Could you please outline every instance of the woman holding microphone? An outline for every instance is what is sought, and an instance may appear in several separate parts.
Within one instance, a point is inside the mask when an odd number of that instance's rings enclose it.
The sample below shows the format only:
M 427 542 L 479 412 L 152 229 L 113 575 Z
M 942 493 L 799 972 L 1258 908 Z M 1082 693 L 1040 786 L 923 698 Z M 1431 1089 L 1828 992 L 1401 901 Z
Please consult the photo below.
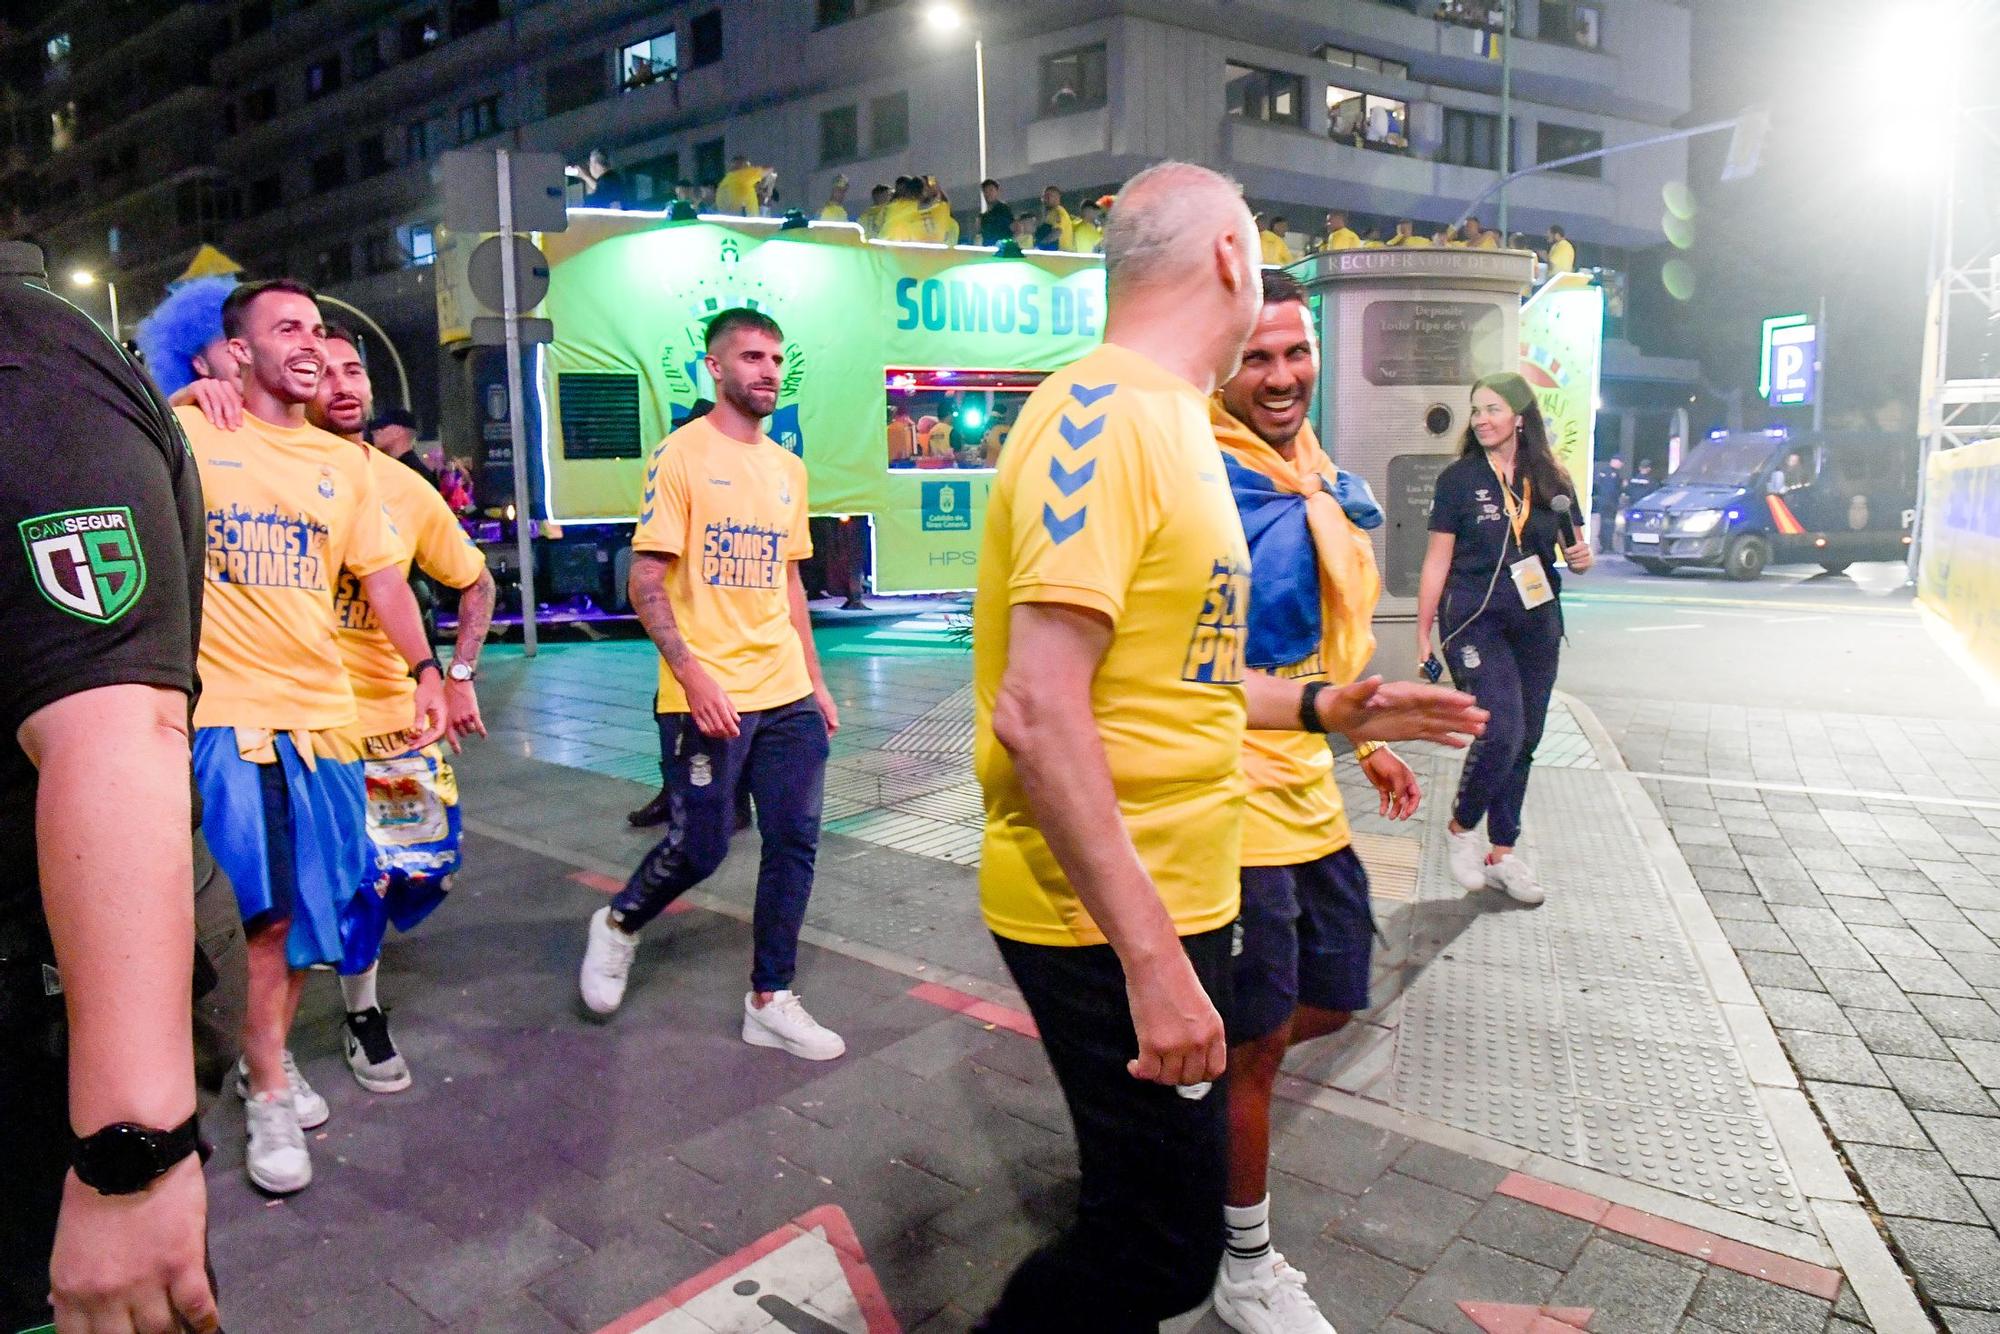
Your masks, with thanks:
M 1447 834 L 1453 878 L 1467 890 L 1491 887 L 1526 905 L 1540 904 L 1545 894 L 1516 848 L 1526 787 L 1555 680 L 1563 628 L 1555 559 L 1559 549 L 1571 573 L 1583 574 L 1593 563 L 1592 547 L 1575 533 L 1576 497 L 1570 479 L 1551 451 L 1546 426 L 1531 387 L 1519 374 L 1499 373 L 1481 379 L 1472 388 L 1470 418 L 1459 458 L 1438 476 L 1429 521 L 1430 537 L 1420 580 L 1418 618 L 1419 659 L 1431 680 L 1442 670 L 1432 648 L 1433 628 L 1439 633 L 1437 652 L 1459 688 L 1474 694 L 1491 716 L 1485 734 L 1474 741 L 1466 761 Z M 1484 819 L 1491 851 L 1475 830 Z

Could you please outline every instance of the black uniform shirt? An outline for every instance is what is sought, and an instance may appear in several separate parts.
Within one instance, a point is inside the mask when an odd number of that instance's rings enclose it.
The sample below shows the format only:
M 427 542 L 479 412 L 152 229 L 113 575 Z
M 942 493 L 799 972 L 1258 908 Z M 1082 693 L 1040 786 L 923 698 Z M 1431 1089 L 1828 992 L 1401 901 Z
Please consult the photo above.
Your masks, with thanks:
M 10 550 L 0 560 L 0 960 L 52 959 L 41 903 L 35 840 L 37 772 L 19 745 L 18 728 L 35 711 L 70 695 L 111 684 L 141 683 L 196 694 L 195 658 L 203 563 L 203 512 L 196 464 L 173 417 L 148 381 L 84 314 L 52 294 L 14 278 L 0 278 L 0 543 Z M 106 809 L 100 818 L 113 823 L 119 813 Z
M 1431 532 L 1452 534 L 1455 540 L 1447 586 L 1482 599 L 1490 583 L 1495 604 L 1519 606 L 1519 594 L 1506 567 L 1528 555 L 1540 556 L 1554 592 L 1560 593 L 1560 579 L 1555 563 L 1561 530 L 1545 496 L 1534 494 L 1520 542 L 1516 543 L 1499 477 L 1482 453 L 1454 461 L 1437 478 L 1428 526 Z M 1518 511 L 1521 480 L 1517 475 L 1514 492 Z

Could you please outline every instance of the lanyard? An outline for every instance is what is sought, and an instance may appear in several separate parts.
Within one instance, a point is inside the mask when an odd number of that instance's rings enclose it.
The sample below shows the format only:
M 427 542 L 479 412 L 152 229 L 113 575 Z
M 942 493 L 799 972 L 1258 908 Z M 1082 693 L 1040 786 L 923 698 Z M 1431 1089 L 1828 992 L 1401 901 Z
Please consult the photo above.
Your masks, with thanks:
M 1489 457 L 1489 463 L 1501 487 L 1505 512 L 1513 532 L 1516 547 L 1525 551 L 1523 536 L 1531 505 L 1532 483 L 1529 478 L 1522 478 L 1522 490 L 1518 502 L 1513 492 Z

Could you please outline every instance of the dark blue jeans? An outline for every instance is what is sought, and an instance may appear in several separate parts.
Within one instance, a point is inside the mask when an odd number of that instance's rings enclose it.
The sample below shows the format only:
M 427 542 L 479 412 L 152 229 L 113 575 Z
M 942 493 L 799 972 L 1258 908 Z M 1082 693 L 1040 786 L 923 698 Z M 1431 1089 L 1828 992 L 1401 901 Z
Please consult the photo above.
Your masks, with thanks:
M 614 920 L 625 930 L 636 932 L 682 894 L 711 875 L 725 859 L 735 827 L 736 793 L 744 785 L 755 800 L 762 850 L 753 922 L 752 990 L 764 992 L 788 989 L 795 975 L 798 937 L 812 888 L 829 745 L 826 723 L 813 697 L 808 696 L 791 704 L 741 714 L 739 735 L 733 739 L 705 737 L 686 713 L 658 714 L 670 811 L 664 836 L 645 857 L 611 905 Z
M 1480 591 L 1446 589 L 1441 622 L 1451 636 L 1443 655 L 1457 688 L 1472 694 L 1491 715 L 1486 730 L 1469 749 L 1452 815 L 1462 829 L 1474 829 L 1484 817 L 1490 842 L 1496 847 L 1512 847 L 1519 841 L 1522 809 L 1535 751 L 1543 734 L 1548 707 L 1557 673 L 1562 627 L 1559 603 L 1552 601 L 1529 611 L 1521 608 L 1510 586 L 1494 590 L 1490 606 L 1459 631 L 1453 615 L 1466 616 L 1479 605 Z

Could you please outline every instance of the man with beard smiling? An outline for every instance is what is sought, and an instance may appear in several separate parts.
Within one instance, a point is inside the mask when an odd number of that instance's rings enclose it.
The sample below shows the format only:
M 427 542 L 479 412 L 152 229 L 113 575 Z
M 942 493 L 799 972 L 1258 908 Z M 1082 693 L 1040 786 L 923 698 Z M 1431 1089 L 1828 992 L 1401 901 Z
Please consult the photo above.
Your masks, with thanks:
M 342 922 L 343 957 L 339 966 L 345 1013 L 344 1051 L 358 1082 L 371 1093 L 391 1093 L 410 1086 L 409 1066 L 394 1044 L 376 994 L 377 967 L 388 922 L 410 931 L 441 902 L 461 859 L 456 778 L 437 743 L 418 749 L 408 743 L 415 684 L 353 572 L 342 571 L 335 596 L 338 641 L 356 699 L 359 721 L 335 745 L 341 751 L 360 751 L 369 792 L 380 791 L 399 818 L 379 821 L 374 800 L 369 807 L 370 864 Z M 333 326 L 325 334 L 326 364 L 317 396 L 305 411 L 310 424 L 362 449 L 385 510 L 409 550 L 401 569 L 406 580 L 412 559 L 429 577 L 460 592 L 456 646 L 445 688 L 447 739 L 456 751 L 466 735 L 486 735 L 474 685 L 478 654 L 491 623 L 496 587 L 483 559 L 437 491 L 364 437 L 373 407 L 372 384 L 353 332 Z M 242 421 L 241 399 L 231 386 L 221 403 L 203 408 L 213 426 L 235 430 Z
M 1229 1015 L 1227 1247 L 1213 1297 L 1218 1317 L 1244 1334 L 1333 1334 L 1305 1288 L 1304 1277 L 1271 1247 L 1267 1182 L 1271 1104 L 1275 1079 L 1289 1045 L 1333 1033 L 1368 1004 L 1372 918 L 1366 873 L 1354 851 L 1326 737 L 1251 729 L 1244 734 L 1242 765 L 1249 792 L 1242 825 L 1240 947 L 1232 961 L 1232 1008 Z M 1349 684 L 1363 673 L 1375 647 L 1370 620 L 1381 588 L 1366 528 L 1380 525 L 1382 514 L 1359 481 L 1341 474 L 1325 456 L 1306 417 L 1320 363 L 1305 289 L 1284 272 L 1266 269 L 1261 275 L 1263 303 L 1238 369 L 1210 401 L 1211 422 L 1249 544 L 1252 570 L 1246 663 L 1254 671 L 1320 688 Z M 1354 749 L 1388 819 L 1407 819 L 1422 795 L 1410 767 L 1380 744 L 1355 742 Z
M 248 940 L 249 994 L 238 1089 L 246 1101 L 247 1171 L 253 1183 L 272 1194 L 296 1191 L 311 1182 L 311 1166 L 302 1131 L 327 1119 L 327 1104 L 300 1075 L 285 1045 L 308 967 L 341 960 L 341 920 L 368 866 L 361 757 L 341 737 L 358 722 L 355 698 L 335 640 L 334 587 L 343 569 L 358 579 L 386 633 L 416 677 L 412 746 L 434 742 L 444 728 L 442 673 L 429 651 L 417 606 L 400 569 L 407 553 L 383 509 L 367 457 L 305 420 L 326 371 L 325 330 L 311 289 L 291 279 L 240 285 L 223 304 L 223 329 L 242 372 L 243 424 L 236 432 L 217 429 L 192 406 L 176 409 L 201 473 L 207 542 L 207 590 L 198 662 L 203 691 L 194 715 L 193 764 L 204 806 L 203 832 L 235 886 Z
M 815 1061 L 844 1054 L 843 1039 L 815 1021 L 792 990 L 799 934 L 813 882 L 829 734 L 838 729 L 838 713 L 821 677 L 798 563 L 810 556 L 805 465 L 762 433 L 782 385 L 785 342 L 776 322 L 755 309 L 731 308 L 715 316 L 706 327 L 706 367 L 717 388 L 714 410 L 668 435 L 647 468 L 629 585 L 631 601 L 661 656 L 656 710 L 666 764 L 667 830 L 609 906 L 592 915 L 579 982 L 583 1002 L 595 1013 L 608 1016 L 621 1004 L 640 929 L 673 901 L 713 873 L 725 858 L 735 825 L 735 796 L 741 784 L 753 795 L 763 844 L 753 922 L 753 962 L 740 1025 L 743 1041 Z

